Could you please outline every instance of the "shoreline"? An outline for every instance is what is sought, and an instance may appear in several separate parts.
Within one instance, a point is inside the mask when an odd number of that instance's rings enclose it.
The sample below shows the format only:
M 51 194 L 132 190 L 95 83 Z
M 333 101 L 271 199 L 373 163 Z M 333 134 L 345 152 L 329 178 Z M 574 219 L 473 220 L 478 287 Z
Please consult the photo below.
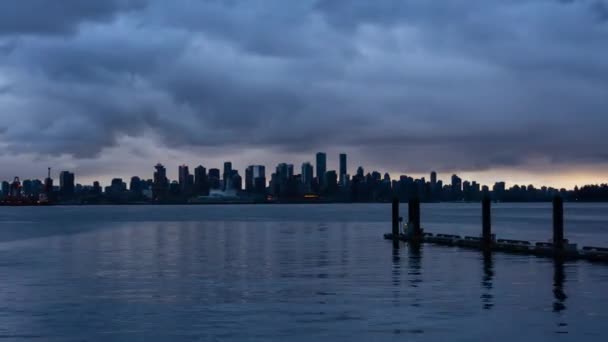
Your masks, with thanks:
M 305 201 L 288 201 L 266 202 L 232 201 L 225 201 L 221 202 L 212 202 L 196 203 L 180 202 L 168 203 L 148 202 L 126 203 L 113 203 L 109 202 L 103 203 L 63 203 L 41 204 L 10 204 L 0 203 L 0 207 L 51 207 L 82 206 L 204 206 L 209 205 L 213 206 L 222 205 L 320 205 L 343 204 L 390 204 L 390 201 L 382 202 L 356 202 L 334 201 L 319 201 L 315 202 Z M 481 201 L 442 201 L 440 202 L 420 202 L 423 204 L 481 204 Z M 502 201 L 498 202 L 492 202 L 498 204 L 532 204 L 551 203 L 551 201 Z M 565 201 L 565 203 L 597 204 L 608 203 L 608 201 Z M 401 204 L 407 204 L 407 201 L 402 201 Z

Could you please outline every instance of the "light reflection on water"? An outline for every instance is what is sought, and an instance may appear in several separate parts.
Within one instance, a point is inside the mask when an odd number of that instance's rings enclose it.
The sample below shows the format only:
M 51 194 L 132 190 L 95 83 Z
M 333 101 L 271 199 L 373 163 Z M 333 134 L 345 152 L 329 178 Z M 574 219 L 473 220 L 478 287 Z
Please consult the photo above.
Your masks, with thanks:
M 577 262 L 561 262 L 529 256 L 484 253 L 456 248 L 425 245 L 418 247 L 382 240 L 382 234 L 389 229 L 390 206 L 385 205 L 339 206 L 138 207 L 69 208 L 69 219 L 56 213 L 64 208 L 51 208 L 28 215 L 27 222 L 15 222 L 20 209 L 3 209 L 7 221 L 0 220 L 0 306 L 0 337 L 49 340 L 150 340 L 269 340 L 284 339 L 308 341 L 315 338 L 352 341 L 417 339 L 429 341 L 489 339 L 504 341 L 512 339 L 603 340 L 607 332 L 604 323 L 608 317 L 608 266 Z M 544 217 L 547 207 L 497 208 L 496 227 L 522 238 L 536 238 L 546 231 Z M 440 205 L 423 207 L 429 232 L 451 226 L 466 233 L 480 227 L 477 205 Z M 608 210 L 598 217 L 598 206 L 590 206 L 590 222 L 585 222 L 585 207 L 574 208 L 577 219 L 567 229 L 569 234 L 591 240 L 605 240 L 604 222 L 608 221 Z M 520 227 L 516 210 L 540 225 L 528 224 Z M 448 221 L 454 211 L 459 213 L 453 221 Z

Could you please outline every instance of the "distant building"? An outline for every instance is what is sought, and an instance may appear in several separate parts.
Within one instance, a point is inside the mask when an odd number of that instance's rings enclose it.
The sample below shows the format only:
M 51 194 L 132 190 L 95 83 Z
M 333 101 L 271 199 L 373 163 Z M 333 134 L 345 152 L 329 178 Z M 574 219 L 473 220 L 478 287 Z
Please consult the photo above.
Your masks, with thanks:
M 154 199 L 159 200 L 164 200 L 166 197 L 169 190 L 169 183 L 168 179 L 166 175 L 166 168 L 162 164 L 158 163 L 155 167 L 153 182 L 153 195 Z
M 101 195 L 102 191 L 102 189 L 100 183 L 97 181 L 96 180 L 93 184 L 93 187 L 92 191 L 94 195 Z
M 130 180 L 129 189 L 134 195 L 141 195 L 142 193 L 143 188 L 142 186 L 142 182 L 140 178 L 136 176 L 132 176 Z
M 347 155 L 343 153 L 339 155 L 339 181 L 340 185 L 345 186 L 346 182 L 347 172 Z
M 462 191 L 462 179 L 455 174 L 453 176 L 452 174 L 451 184 L 452 190 L 455 195 L 460 194 Z
M 245 191 L 252 193 L 260 193 L 260 194 L 265 192 L 266 181 L 265 172 L 265 167 L 261 165 L 251 165 L 246 168 L 245 177 Z
M 8 181 L 3 181 L 2 184 L 2 195 L 3 197 L 7 197 L 9 195 L 10 189 L 10 185 Z
M 178 169 L 178 180 L 182 193 L 186 193 L 189 189 L 190 184 L 189 183 L 189 178 L 190 174 L 189 171 L 189 167 L 186 165 L 180 165 Z
M 72 173 L 68 171 L 62 171 L 60 174 L 59 178 L 60 184 L 60 195 L 64 198 L 69 198 L 73 196 L 74 195 L 75 187 L 75 178 L 74 173 Z
M 324 186 L 323 189 L 325 194 L 329 195 L 333 195 L 337 192 L 338 184 L 338 177 L 336 171 L 331 170 L 333 171 L 328 171 L 325 173 L 324 182 L 323 181 Z
M 206 168 L 200 165 L 194 169 L 194 183 L 195 191 L 197 195 L 202 195 L 204 196 L 209 194 L 209 183 Z
M 312 190 L 313 178 L 313 167 L 311 163 L 310 162 L 306 162 L 302 164 L 301 171 L 302 181 L 305 193 L 306 192 L 311 192 Z
M 230 162 L 225 162 L 224 164 L 223 177 L 223 190 L 225 191 L 233 189 L 231 182 L 232 172 L 232 163 Z
M 210 168 L 208 174 L 208 178 L 210 189 L 219 190 L 220 188 L 220 170 L 216 168 Z
M 316 155 L 316 177 L 320 185 L 324 185 L 325 174 L 327 171 L 327 159 L 326 154 L 322 152 L 318 152 Z

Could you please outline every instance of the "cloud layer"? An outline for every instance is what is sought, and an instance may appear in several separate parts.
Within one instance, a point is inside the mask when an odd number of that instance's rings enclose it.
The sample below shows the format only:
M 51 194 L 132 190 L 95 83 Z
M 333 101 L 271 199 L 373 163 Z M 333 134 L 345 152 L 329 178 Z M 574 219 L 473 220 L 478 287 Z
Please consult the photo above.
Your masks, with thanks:
M 68 165 L 91 175 L 97 164 L 118 163 L 132 150 L 124 141 L 139 142 L 133 157 L 149 156 L 150 160 L 128 170 L 146 170 L 167 151 L 188 152 L 196 161 L 240 154 L 256 150 L 261 162 L 275 162 L 269 155 L 309 155 L 317 150 L 351 152 L 358 162 L 384 170 L 423 172 L 432 169 L 473 172 L 501 168 L 532 168 L 536 165 L 595 165 L 602 169 L 608 162 L 608 145 L 605 135 L 608 124 L 608 5 L 605 0 L 454 0 L 442 1 L 408 0 L 197 1 L 127 0 L 89 1 L 22 0 L 0 2 L 0 138 L 1 179 L 19 172 L 9 160 L 69 160 Z

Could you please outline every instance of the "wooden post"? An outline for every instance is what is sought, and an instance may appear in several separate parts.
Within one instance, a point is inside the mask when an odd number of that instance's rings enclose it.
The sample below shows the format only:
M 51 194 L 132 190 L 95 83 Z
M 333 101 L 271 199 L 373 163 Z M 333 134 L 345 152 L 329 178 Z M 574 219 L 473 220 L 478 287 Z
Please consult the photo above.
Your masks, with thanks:
M 556 196 L 553 200 L 553 242 L 555 250 L 561 250 L 564 246 L 564 217 L 563 200 L 560 196 Z
M 492 242 L 491 231 L 491 202 L 490 198 L 486 196 L 482 200 L 482 241 L 485 247 L 490 246 Z
M 411 225 L 413 225 L 414 219 L 414 212 L 412 199 L 409 199 L 408 202 L 408 219 L 407 224 L 409 225 L 408 228 L 412 229 L 410 228 Z
M 413 235 L 418 238 L 422 237 L 421 224 L 420 202 L 420 200 L 416 198 L 411 201 L 412 203 L 412 211 Z
M 395 240 L 399 238 L 399 202 L 398 198 L 394 198 L 392 202 L 392 231 L 393 239 Z

